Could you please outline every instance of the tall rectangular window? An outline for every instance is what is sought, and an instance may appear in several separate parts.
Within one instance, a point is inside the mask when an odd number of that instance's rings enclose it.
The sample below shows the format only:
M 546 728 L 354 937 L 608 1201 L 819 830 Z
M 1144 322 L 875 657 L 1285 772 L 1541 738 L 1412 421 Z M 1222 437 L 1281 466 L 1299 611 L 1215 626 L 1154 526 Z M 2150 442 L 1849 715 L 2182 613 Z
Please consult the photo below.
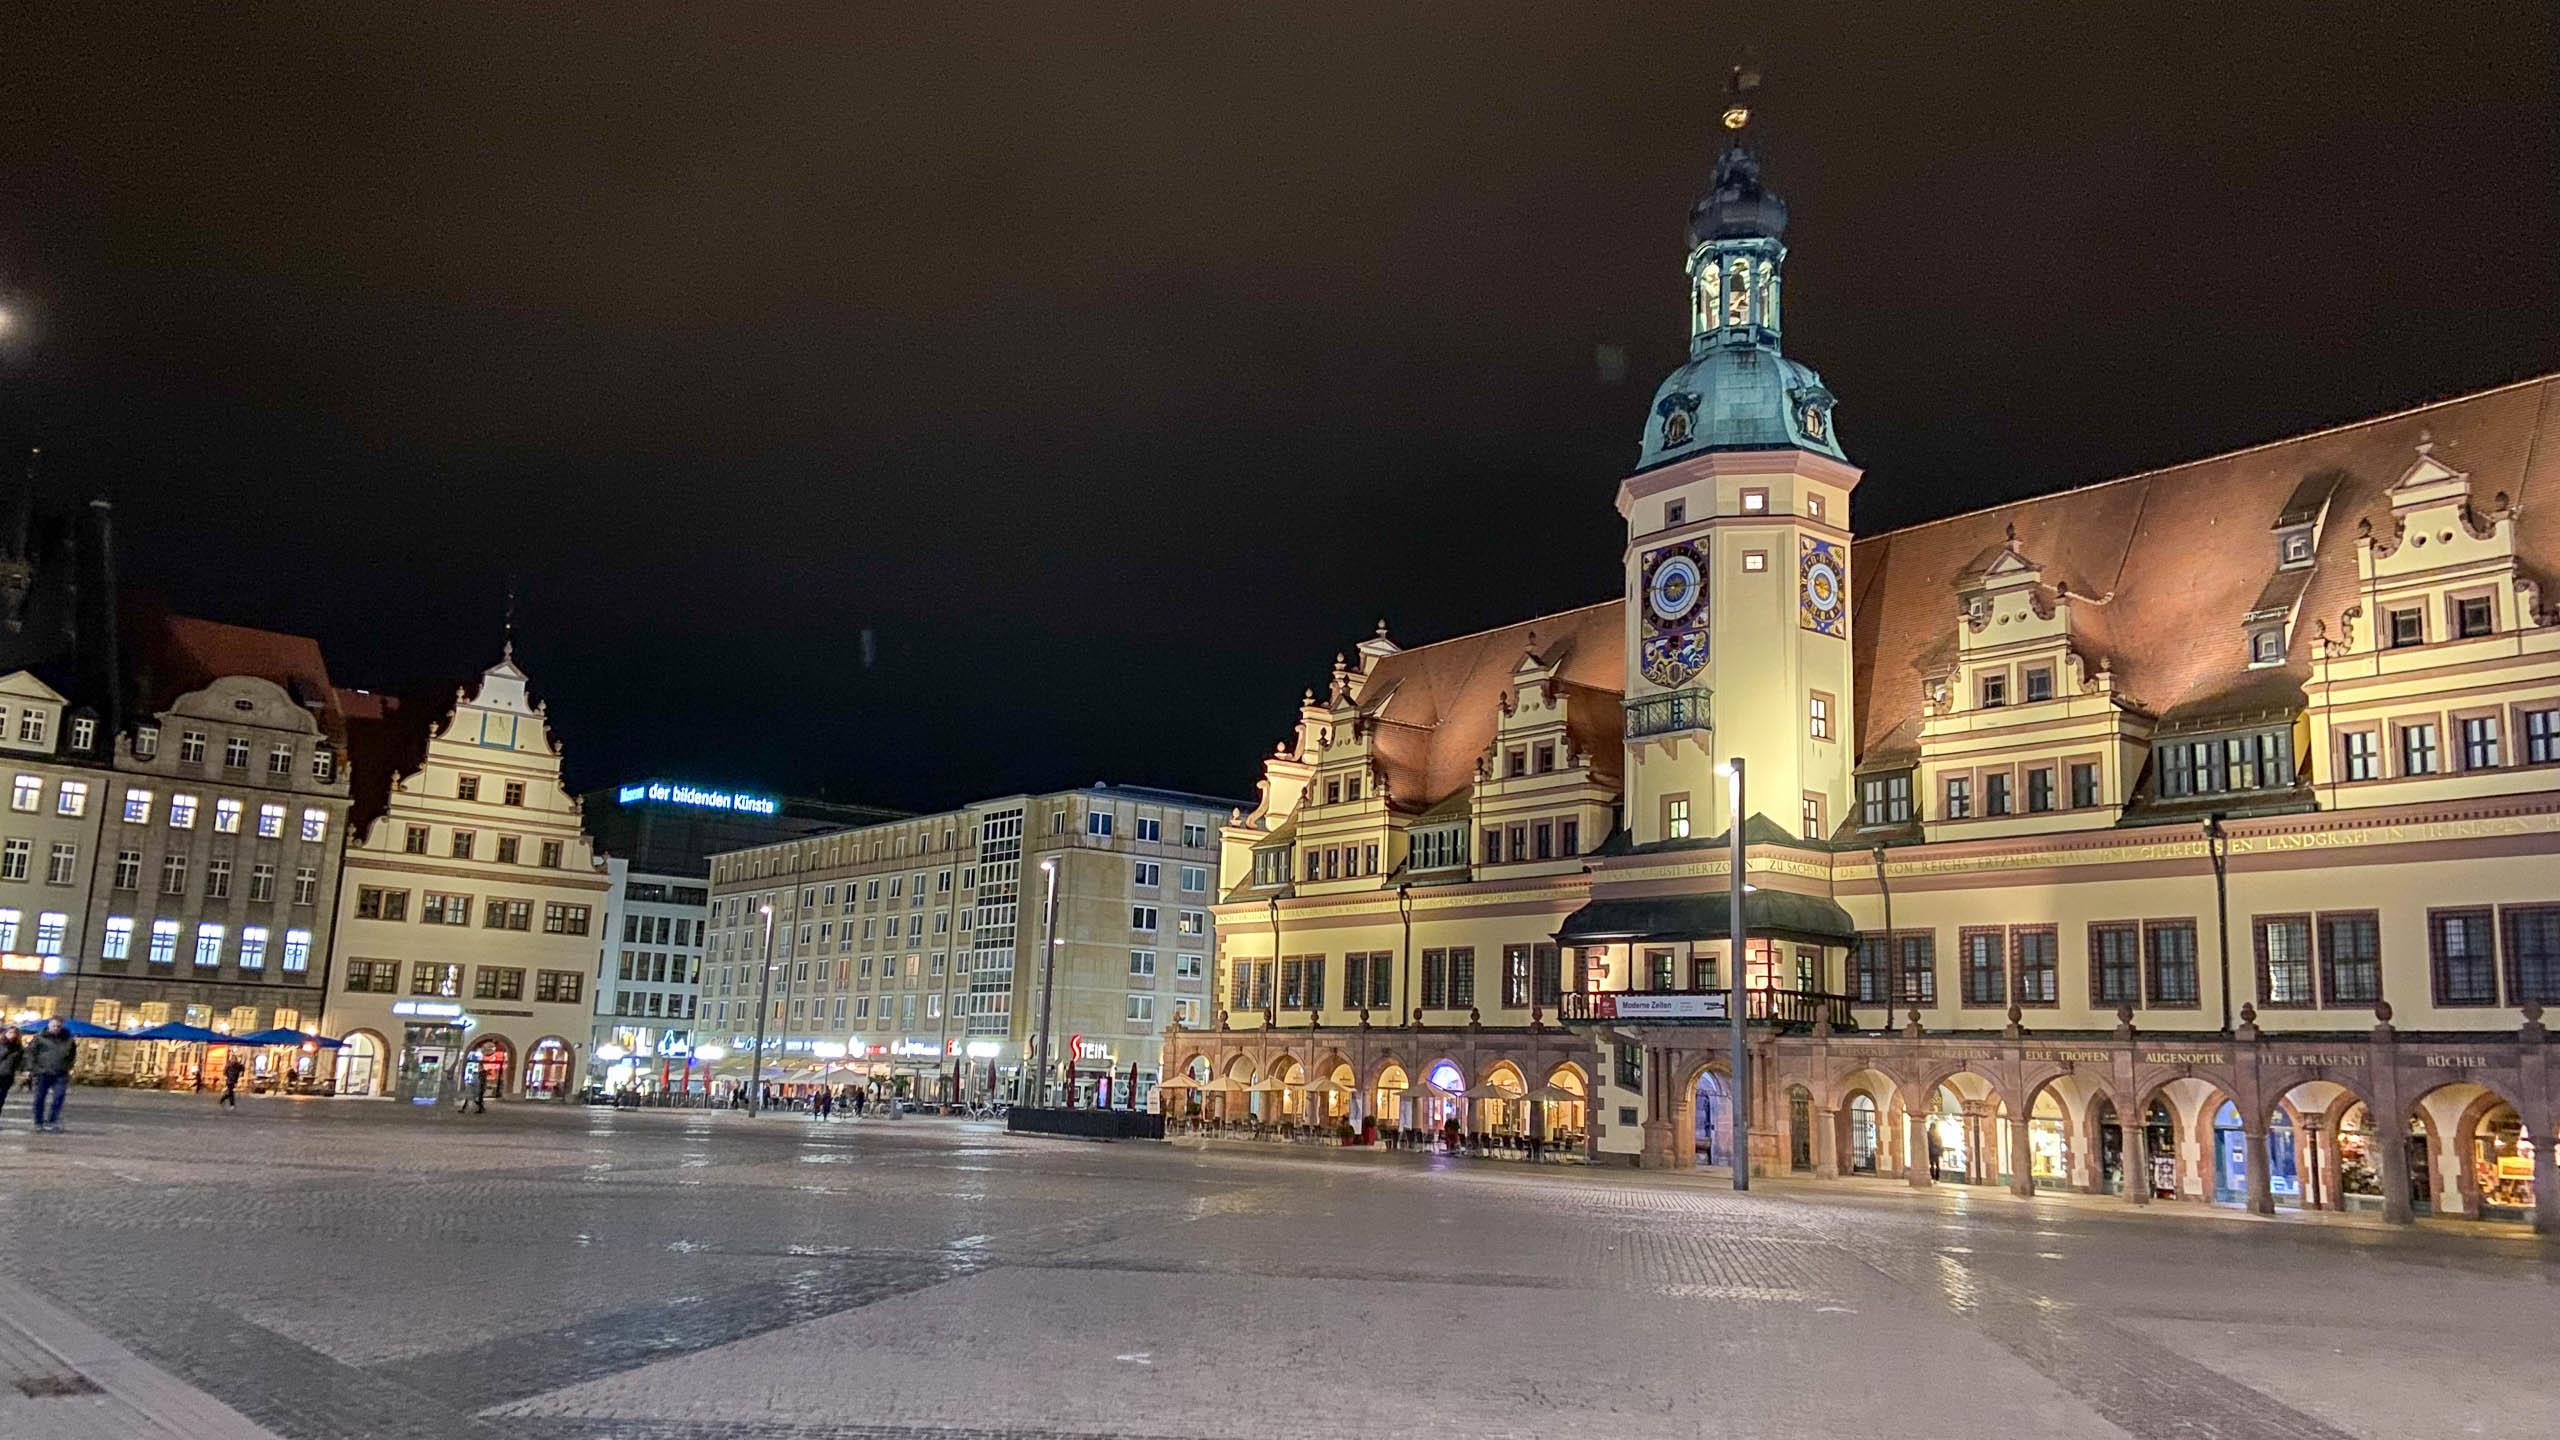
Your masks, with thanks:
M 1962 979 L 1962 1003 L 1969 1007 L 1999 1007 L 2008 1004 L 2007 968 L 2004 950 L 2005 934 L 2000 929 L 1967 927 L 1960 932 L 1960 971 Z
M 1993 817 L 2005 816 L 2011 813 L 2012 805 L 2009 773 L 2003 771 L 1994 771 L 1984 775 L 1984 814 Z
M 2319 921 L 2319 940 L 2322 1004 L 2334 1007 L 2366 1007 L 2382 999 L 2378 915 L 2371 911 L 2323 914 Z
M 1395 998 L 1393 956 L 1388 952 L 1370 952 L 1370 1008 L 1379 1011 L 1392 1012 L 1397 1002 Z
M 2307 915 L 2257 916 L 2252 925 L 2258 974 L 2259 1004 L 2265 1008 L 2305 1008 L 2315 1003 L 2311 918 Z
M 1930 1008 L 1936 1005 L 1934 958 L 1934 934 L 1927 932 L 1897 934 L 1896 939 L 1899 950 L 1898 1002 L 1907 1007 Z
M 1551 942 L 1532 945 L 1533 997 L 1535 1005 L 1552 1009 L 1560 1003 L 1562 990 L 1561 949 Z
M 1445 1009 L 1448 1005 L 1448 957 L 1445 949 L 1426 949 L 1421 954 L 1421 1007 L 1425 1009 Z
M 1504 946 L 1500 1004 L 1506 1008 L 1526 1008 L 1529 1003 L 1530 982 L 1529 947 L 1522 943 Z
M 1454 1009 L 1466 1009 L 1475 1005 L 1474 978 L 1474 951 L 1472 947 L 1452 947 L 1449 953 L 1449 1006 Z
M 2131 923 L 2100 923 L 2089 926 L 2092 1003 L 2105 1008 L 2142 1005 L 2139 926 Z
M 2483 907 L 2429 911 L 2428 922 L 2434 999 L 2439 1006 L 2494 1006 L 2498 1003 L 2493 913 Z
M 2052 926 L 2014 927 L 2011 934 L 2013 988 L 2014 1002 L 2022 1007 L 2049 1007 L 2058 1005 L 2058 940 L 2056 930 Z
M 1368 957 L 1365 952 L 1354 951 L 1345 954 L 1343 1003 L 1345 1010 L 1359 1010 L 1367 1004 Z
M 2510 1004 L 2560 1004 L 2560 905 L 2508 906 L 2503 912 L 2508 997 Z
M 2081 762 L 2070 765 L 2070 804 L 2075 809 L 2093 808 L 2099 804 L 2099 767 L 2095 763 Z
M 1944 782 L 1943 819 L 1956 820 L 1970 818 L 1972 811 L 1972 778 L 1968 775 L 1947 776 Z
M 1851 981 L 1854 1002 L 1864 1005 L 1891 1005 L 1893 995 L 1890 939 L 1882 933 L 1859 935 L 1851 954 Z
M 2198 1004 L 2196 925 L 2192 919 L 2146 922 L 2144 929 L 2149 1006 L 2157 1008 L 2192 1008 Z

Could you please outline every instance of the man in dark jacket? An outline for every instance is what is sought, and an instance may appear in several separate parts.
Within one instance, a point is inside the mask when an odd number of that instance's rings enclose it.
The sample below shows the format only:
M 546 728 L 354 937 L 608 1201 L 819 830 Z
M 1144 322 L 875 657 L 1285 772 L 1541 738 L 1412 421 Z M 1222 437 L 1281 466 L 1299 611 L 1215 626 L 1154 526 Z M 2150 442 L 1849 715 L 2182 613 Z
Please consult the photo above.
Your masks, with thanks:
M 39 1131 L 60 1131 L 59 1117 L 77 1054 L 77 1044 L 60 1018 L 55 1018 L 27 1045 L 28 1067 L 33 1075 L 35 1128 Z

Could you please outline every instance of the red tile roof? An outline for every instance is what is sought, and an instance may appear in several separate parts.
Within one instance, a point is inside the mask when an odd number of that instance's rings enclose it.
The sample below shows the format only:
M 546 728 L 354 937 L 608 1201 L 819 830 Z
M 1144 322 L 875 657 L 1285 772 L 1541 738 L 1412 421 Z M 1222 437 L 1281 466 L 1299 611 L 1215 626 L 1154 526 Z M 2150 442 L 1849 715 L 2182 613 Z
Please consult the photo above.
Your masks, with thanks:
M 2146 713 L 2182 721 L 2299 705 L 2313 619 L 2331 624 L 2354 603 L 2357 520 L 2388 526 L 2387 488 L 2416 463 L 2418 444 L 2469 477 L 2483 509 L 2502 493 L 2521 508 L 2519 543 L 2546 596 L 2560 593 L 2560 374 L 2552 375 L 2181 465 L 2024 500 L 1857 540 L 1853 546 L 1856 719 L 1861 762 L 1889 761 L 1916 750 L 1924 677 L 1954 661 L 1958 576 L 2016 534 L 2021 550 L 2073 596 L 2075 636 L 2085 652 L 2112 665 L 2121 691 Z M 1624 675 L 1622 602 L 1615 601 L 1409 649 L 1375 662 L 1361 708 L 1385 720 L 1372 745 L 1399 805 L 1423 809 L 1470 783 L 1476 759 L 1491 741 L 1502 692 L 1523 649 L 1568 644 L 1561 679 L 1601 694 L 1573 708 L 1576 741 L 1615 770 Z M 2285 666 L 2249 668 L 2242 623 L 2278 571 L 2274 524 L 2325 485 L 2335 484 Z
M 337 706 L 338 692 L 332 682 L 318 643 L 311 638 L 148 609 L 127 612 L 126 641 L 142 715 L 161 712 L 180 697 L 225 676 L 251 676 L 271 681 L 315 713 L 324 734 L 334 742 L 343 742 L 346 730 Z

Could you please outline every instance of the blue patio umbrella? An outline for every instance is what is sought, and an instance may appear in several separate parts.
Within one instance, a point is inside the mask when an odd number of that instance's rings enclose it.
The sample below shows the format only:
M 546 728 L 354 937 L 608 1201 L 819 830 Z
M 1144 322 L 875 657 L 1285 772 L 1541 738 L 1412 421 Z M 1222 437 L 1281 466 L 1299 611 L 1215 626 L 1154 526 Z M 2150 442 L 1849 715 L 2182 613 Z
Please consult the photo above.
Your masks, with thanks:
M 288 1028 L 282 1027 L 242 1034 L 231 1038 L 231 1043 L 247 1046 L 299 1046 L 307 1043 L 322 1049 L 341 1049 L 344 1042 Z
M 121 1037 L 135 1040 L 166 1041 L 203 1044 L 234 1044 L 234 1037 L 202 1027 L 176 1022 L 169 1022 Z

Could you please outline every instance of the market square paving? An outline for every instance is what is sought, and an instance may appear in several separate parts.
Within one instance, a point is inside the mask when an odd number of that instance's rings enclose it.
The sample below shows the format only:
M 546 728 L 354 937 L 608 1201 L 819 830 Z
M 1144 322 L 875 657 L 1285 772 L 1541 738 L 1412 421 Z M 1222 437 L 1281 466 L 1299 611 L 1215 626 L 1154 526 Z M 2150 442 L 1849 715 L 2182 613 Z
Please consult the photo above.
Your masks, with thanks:
M 2546 1357 L 2560 1314 L 2552 1250 L 2518 1228 L 2388 1228 L 2335 1219 L 2276 1220 L 1849 1182 L 1767 1185 L 1744 1197 L 1707 1178 L 1229 1143 L 1099 1145 L 1010 1137 L 991 1125 L 514 1105 L 471 1116 L 369 1103 L 262 1101 L 220 1114 L 208 1100 L 80 1090 L 61 1136 L 30 1135 L 22 1108 L 0 1118 L 0 1249 L 27 1304 L 0 1308 L 0 1361 L 98 1394 L 0 1395 L 0 1431 L 41 1424 L 48 1434 L 224 1433 L 224 1424 L 168 1418 L 187 1401 L 244 1435 L 819 1440 L 831 1437 L 1976 1435 L 2289 1437 L 2495 1435 L 2539 1431 L 2560 1393 Z M 86 1354 L 130 1348 L 128 1369 L 69 1359 L 60 1333 L 93 1331 Z

